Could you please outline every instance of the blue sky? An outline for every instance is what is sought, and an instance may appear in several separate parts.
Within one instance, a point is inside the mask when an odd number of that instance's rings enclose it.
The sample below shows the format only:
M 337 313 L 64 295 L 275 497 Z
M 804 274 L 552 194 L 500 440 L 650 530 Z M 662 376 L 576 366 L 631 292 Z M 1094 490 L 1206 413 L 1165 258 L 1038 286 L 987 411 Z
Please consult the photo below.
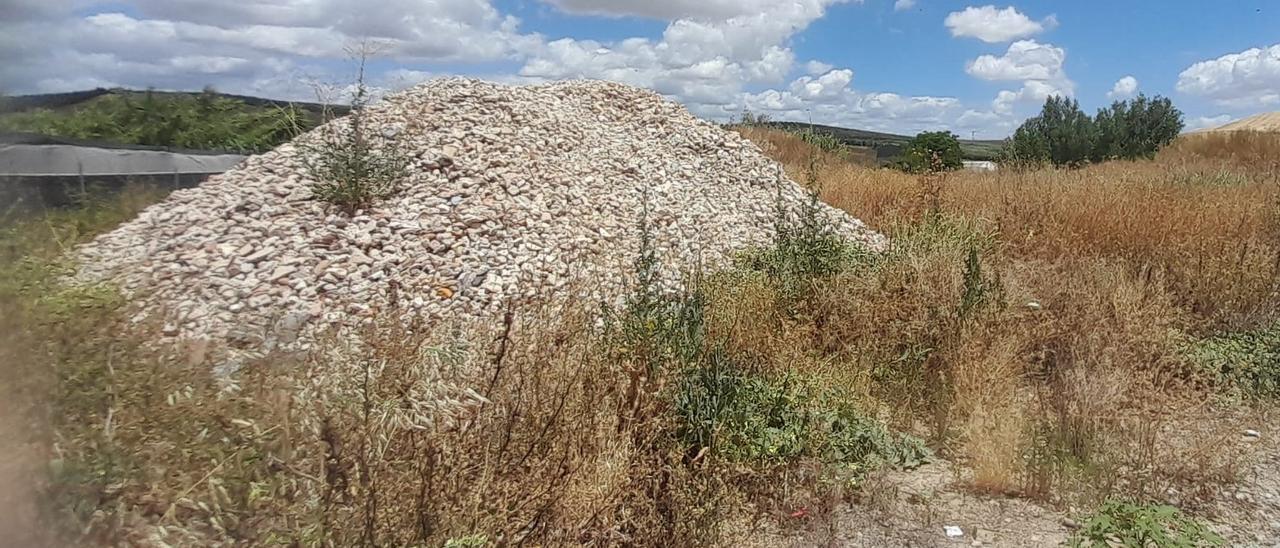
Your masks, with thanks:
M 15 93 L 53 92 L 112 86 L 196 89 L 209 85 L 224 91 L 290 99 L 312 99 L 316 88 L 348 79 L 351 65 L 343 47 L 368 39 L 382 45 L 370 76 L 375 85 L 393 91 L 433 77 L 463 75 L 521 84 L 568 78 L 603 78 L 654 89 L 704 117 L 721 120 L 748 110 L 779 118 L 900 132 L 947 128 L 965 136 L 1003 138 L 1050 95 L 1075 96 L 1088 111 L 1139 92 L 1172 96 L 1193 129 L 1280 107 L 1280 5 L 1272 0 L 1072 1 L 1029 0 L 1001 4 L 934 0 L 392 0 L 357 2 L 346 0 L 5 0 L 0 3 L 0 92 Z

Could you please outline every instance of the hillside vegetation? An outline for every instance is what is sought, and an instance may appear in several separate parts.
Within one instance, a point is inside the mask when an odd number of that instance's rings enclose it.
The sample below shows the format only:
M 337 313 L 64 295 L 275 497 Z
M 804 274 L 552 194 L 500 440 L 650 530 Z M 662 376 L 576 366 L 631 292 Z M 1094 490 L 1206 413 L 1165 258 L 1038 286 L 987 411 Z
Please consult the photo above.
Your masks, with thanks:
M 1112 162 L 1080 169 L 917 176 L 856 166 L 787 132 L 747 127 L 742 130 L 826 202 L 850 212 L 893 239 L 885 254 L 868 254 L 830 234 L 807 210 L 780 211 L 773 243 L 745 255 L 728 271 L 696 273 L 688 292 L 674 295 L 655 289 L 655 250 L 642 235 L 625 305 L 601 312 L 596 302 L 520 311 L 497 326 L 461 330 L 389 321 L 396 309 L 375 311 L 360 343 L 328 339 L 309 352 L 265 356 L 228 387 L 212 377 L 199 346 L 161 350 L 126 336 L 127 310 L 113 291 L 61 288 L 62 251 L 136 212 L 137 202 L 104 204 L 4 232 L 0 297 L 6 309 L 0 358 L 26 408 L 33 451 L 52 471 L 39 506 L 59 538 L 82 542 L 195 544 L 215 539 L 251 544 L 342 545 L 634 544 L 741 545 L 762 530 L 783 530 L 813 544 L 835 542 L 830 519 L 837 508 L 876 496 L 865 484 L 876 472 L 947 458 L 962 488 L 976 491 L 1144 521 L 1146 513 L 1110 500 L 1169 501 L 1195 515 L 1243 477 L 1256 454 L 1238 435 L 1271 401 L 1280 369 L 1273 361 L 1280 306 L 1280 142 L 1259 137 L 1180 141 L 1153 160 Z M 1115 522 L 1098 519 L 1085 533 L 1094 534 Z
M 295 104 L 219 94 L 211 90 L 198 93 L 114 90 L 102 90 L 101 93 L 91 93 L 14 97 L 0 103 L 0 131 L 26 132 L 56 137 L 120 144 L 256 153 L 269 150 L 318 125 L 323 119 L 323 109 L 320 105 Z

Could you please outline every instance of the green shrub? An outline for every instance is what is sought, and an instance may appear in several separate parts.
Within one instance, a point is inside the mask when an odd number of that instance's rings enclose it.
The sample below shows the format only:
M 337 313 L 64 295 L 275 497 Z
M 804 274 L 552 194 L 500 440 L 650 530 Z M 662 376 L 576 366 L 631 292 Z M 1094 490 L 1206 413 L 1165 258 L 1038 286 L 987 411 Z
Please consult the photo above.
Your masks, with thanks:
M 1220 546 L 1224 544 L 1224 540 L 1199 521 L 1185 516 L 1176 507 L 1161 505 L 1141 505 L 1111 499 L 1102 505 L 1084 524 L 1071 540 L 1070 545 L 1074 547 L 1089 547 L 1106 548 L 1114 546 L 1145 548 Z
M 1220 385 L 1238 390 L 1246 397 L 1269 399 L 1280 399 L 1280 322 L 1266 328 L 1253 331 L 1226 334 L 1194 342 L 1189 349 L 1189 354 L 1193 361 L 1216 378 Z
M 330 123 L 313 141 L 300 144 L 303 162 L 312 181 L 310 190 L 315 198 L 329 203 L 350 214 L 369 207 L 378 200 L 388 197 L 398 191 L 400 182 L 408 175 L 408 155 L 392 137 L 372 134 L 365 126 L 365 110 L 369 101 L 368 89 L 364 82 L 365 58 L 361 57 L 358 76 L 351 101 L 351 113 L 345 120 L 345 124 Z
M 463 537 L 449 539 L 445 544 L 445 548 L 482 548 L 489 545 L 489 541 L 486 535 L 470 535 Z
M 838 154 L 844 150 L 844 146 L 842 142 L 832 134 L 823 132 L 817 132 L 810 129 L 797 133 L 802 141 L 824 152 L 833 153 Z
M 712 351 L 682 372 L 675 392 L 674 407 L 679 420 L 678 437 L 695 451 L 705 447 L 734 461 L 750 463 L 784 462 L 801 457 L 847 466 L 860 473 L 884 466 L 913 468 L 925 462 L 931 455 L 921 440 L 906 435 L 892 433 L 880 422 L 866 416 L 856 407 L 854 398 L 824 386 L 823 379 L 815 377 L 804 378 L 791 374 L 773 378 L 763 374 L 744 371 L 731 362 L 722 351 Z
M 874 259 L 874 255 L 861 246 L 851 243 L 834 231 L 823 214 L 816 181 L 816 168 L 811 164 L 808 175 L 810 190 L 808 199 L 794 211 L 787 207 L 782 198 L 783 181 L 779 180 L 778 194 L 776 200 L 773 242 L 771 247 L 747 251 L 736 260 L 736 267 L 765 274 L 791 305 L 807 296 L 816 281 L 856 266 L 868 264 Z
M 690 281 L 691 288 L 682 292 L 661 292 L 660 271 L 645 207 L 642 211 L 640 226 L 640 249 L 633 266 L 635 282 L 619 311 L 606 311 L 605 337 L 616 356 L 640 367 L 632 382 L 642 376 L 649 389 L 659 390 L 674 419 L 673 436 L 690 460 L 706 452 L 738 462 L 753 464 L 785 463 L 801 457 L 846 466 L 859 473 L 882 465 L 917 466 L 930 455 L 920 440 L 890 432 L 884 425 L 860 413 L 854 397 L 831 389 L 819 378 L 768 374 L 734 361 L 721 342 L 708 335 L 705 319 L 706 300 L 697 277 Z M 757 265 L 774 275 L 801 279 L 837 272 L 842 260 L 835 257 L 848 253 L 848 245 L 824 227 L 816 214 L 809 213 L 793 228 L 783 229 L 779 249 L 764 250 L 756 255 Z
M 922 132 L 908 142 L 901 157 L 894 162 L 895 166 L 904 171 L 911 173 L 930 173 L 956 170 L 963 167 L 962 152 L 958 138 L 955 134 L 945 131 L 938 132 Z

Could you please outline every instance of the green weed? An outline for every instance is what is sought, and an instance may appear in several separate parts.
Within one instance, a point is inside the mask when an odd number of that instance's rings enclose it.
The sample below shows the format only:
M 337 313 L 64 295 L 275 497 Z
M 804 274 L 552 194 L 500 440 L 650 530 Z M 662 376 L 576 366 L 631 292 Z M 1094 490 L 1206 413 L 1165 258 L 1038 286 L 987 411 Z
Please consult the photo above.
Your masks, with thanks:
M 1175 507 L 1163 505 L 1143 505 L 1111 499 L 1103 504 L 1084 524 L 1082 528 L 1071 540 L 1070 545 L 1074 547 L 1089 547 L 1106 548 L 1117 546 L 1140 548 L 1169 548 L 1221 546 L 1225 541 L 1202 523 L 1186 516 Z

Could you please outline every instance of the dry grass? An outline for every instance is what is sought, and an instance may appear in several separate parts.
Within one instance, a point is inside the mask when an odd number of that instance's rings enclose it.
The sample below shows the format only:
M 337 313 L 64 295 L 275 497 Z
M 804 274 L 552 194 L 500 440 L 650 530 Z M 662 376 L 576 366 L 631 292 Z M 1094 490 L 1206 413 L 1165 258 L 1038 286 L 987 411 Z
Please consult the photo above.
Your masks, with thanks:
M 1182 136 L 1160 155 L 1159 161 L 1172 164 L 1206 160 L 1252 171 L 1259 180 L 1277 181 L 1280 176 L 1280 132 L 1232 131 L 1228 132 L 1201 132 Z
M 1115 162 L 1075 171 L 952 173 L 938 180 L 828 161 L 821 173 L 824 200 L 853 214 L 895 239 L 890 258 L 870 274 L 835 279 L 819 303 L 818 347 L 847 357 L 850 367 L 883 371 L 874 389 L 889 412 L 928 431 L 937 444 L 973 468 L 974 487 L 985 491 L 1018 492 L 1057 502 L 1113 494 L 1160 495 L 1154 486 L 1197 485 L 1204 496 L 1239 472 L 1241 454 L 1217 450 L 1231 428 L 1212 419 L 1204 377 L 1184 355 L 1181 344 L 1190 337 L 1271 326 L 1280 310 L 1280 199 L 1274 162 L 1280 142 L 1257 134 L 1182 140 L 1154 162 Z M 969 249 L 976 251 L 1000 303 L 967 318 L 956 309 L 966 291 L 963 266 Z M 1220 430 L 1188 436 L 1180 445 L 1157 441 L 1185 424 L 1218 424 Z M 807 166 L 788 165 L 795 177 Z M 781 158 L 803 155 L 794 149 Z
M 738 126 L 733 129 L 743 136 L 760 146 L 764 153 L 784 165 L 807 165 L 815 149 L 805 142 L 798 134 L 759 126 Z M 876 154 L 873 148 L 845 146 L 840 154 L 819 152 L 817 158 L 819 162 L 828 163 L 835 161 L 865 166 L 876 165 Z

